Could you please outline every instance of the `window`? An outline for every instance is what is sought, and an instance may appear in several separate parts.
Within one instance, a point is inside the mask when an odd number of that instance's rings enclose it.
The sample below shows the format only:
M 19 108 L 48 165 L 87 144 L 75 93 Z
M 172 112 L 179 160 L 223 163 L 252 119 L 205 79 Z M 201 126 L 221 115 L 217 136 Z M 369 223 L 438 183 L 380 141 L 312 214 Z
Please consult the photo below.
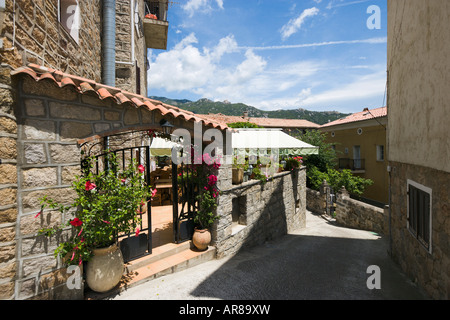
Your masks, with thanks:
M 238 232 L 244 228 L 246 228 L 245 227 L 247 223 L 246 211 L 247 203 L 247 197 L 245 194 L 244 196 L 240 196 L 232 199 L 232 235 Z
M 384 145 L 377 145 L 376 147 L 376 151 L 377 161 L 384 161 Z
M 356 169 L 360 169 L 362 168 L 361 153 L 361 147 L 358 145 L 354 146 L 353 147 L 353 152 L 354 168 Z
M 431 253 L 431 217 L 432 195 L 432 190 L 429 188 L 408 179 L 407 184 L 407 189 L 408 201 L 407 205 L 408 219 L 408 229 L 425 248 Z
M 80 16 L 80 12 L 78 0 L 59 0 L 59 20 L 64 28 L 77 43 L 79 42 Z

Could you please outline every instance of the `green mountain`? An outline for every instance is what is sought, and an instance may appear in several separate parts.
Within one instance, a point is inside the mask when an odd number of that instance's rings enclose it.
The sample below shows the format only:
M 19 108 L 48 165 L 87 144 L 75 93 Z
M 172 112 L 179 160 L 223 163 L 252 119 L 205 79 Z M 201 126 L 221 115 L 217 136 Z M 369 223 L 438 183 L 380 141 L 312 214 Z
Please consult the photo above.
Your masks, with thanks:
M 241 116 L 244 112 L 248 112 L 249 117 L 264 117 L 271 118 L 294 119 L 300 119 L 307 120 L 320 125 L 342 118 L 349 115 L 335 111 L 322 111 L 324 112 L 306 110 L 301 108 L 288 110 L 264 111 L 242 103 L 231 103 L 227 101 L 219 102 L 215 102 L 205 98 L 199 100 L 194 102 L 186 99 L 172 99 L 161 97 L 151 96 L 150 98 L 190 111 L 197 114 L 220 113 L 231 116 Z

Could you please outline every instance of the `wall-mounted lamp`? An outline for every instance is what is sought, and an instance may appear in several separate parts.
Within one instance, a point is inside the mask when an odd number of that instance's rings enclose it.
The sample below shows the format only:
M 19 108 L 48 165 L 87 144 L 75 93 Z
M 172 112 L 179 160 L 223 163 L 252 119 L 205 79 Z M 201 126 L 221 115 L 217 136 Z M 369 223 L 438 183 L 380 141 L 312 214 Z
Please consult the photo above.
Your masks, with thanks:
M 159 123 L 162 128 L 163 133 L 166 134 L 171 134 L 172 129 L 174 126 L 168 120 L 164 119 L 162 119 Z

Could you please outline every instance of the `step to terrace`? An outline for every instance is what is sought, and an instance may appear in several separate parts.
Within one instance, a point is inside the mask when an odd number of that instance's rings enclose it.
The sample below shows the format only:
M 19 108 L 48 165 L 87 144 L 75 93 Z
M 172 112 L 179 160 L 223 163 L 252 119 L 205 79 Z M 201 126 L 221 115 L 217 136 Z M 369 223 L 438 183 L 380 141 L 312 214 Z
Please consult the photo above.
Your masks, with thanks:
M 153 248 L 152 254 L 132 261 L 125 264 L 125 270 L 121 281 L 118 286 L 106 293 L 100 293 L 94 292 L 88 288 L 85 291 L 85 300 L 101 300 L 120 293 L 120 292 L 143 283 L 165 275 L 181 271 L 207 261 L 215 259 L 216 255 L 216 248 L 211 246 L 206 251 L 198 251 L 189 241 L 181 244 L 177 244 L 169 243 L 159 247 Z

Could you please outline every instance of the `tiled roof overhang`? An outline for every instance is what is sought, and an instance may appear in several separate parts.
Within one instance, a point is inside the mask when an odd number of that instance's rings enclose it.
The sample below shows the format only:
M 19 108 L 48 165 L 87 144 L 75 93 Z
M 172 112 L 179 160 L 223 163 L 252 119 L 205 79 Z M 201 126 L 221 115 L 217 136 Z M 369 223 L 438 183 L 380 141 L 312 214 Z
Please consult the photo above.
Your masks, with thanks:
M 24 66 L 12 71 L 11 76 L 24 75 L 28 75 L 37 82 L 47 79 L 54 82 L 58 87 L 62 88 L 68 86 L 73 87 L 74 90 L 81 94 L 93 94 L 101 100 L 110 99 L 119 105 L 128 104 L 137 108 L 146 108 L 151 111 L 159 111 L 163 116 L 170 115 L 176 118 L 184 119 L 185 121 L 202 122 L 205 126 L 223 130 L 227 130 L 231 129 L 226 124 L 198 117 L 192 112 L 175 107 L 156 100 L 150 99 L 143 96 L 124 91 L 118 88 L 107 86 L 88 79 L 64 73 L 61 71 L 34 64 L 29 64 L 28 66 Z
M 370 109 L 365 109 L 361 112 L 355 113 L 348 116 L 344 118 L 333 121 L 323 125 L 319 128 L 325 128 L 332 127 L 340 125 L 364 121 L 376 119 L 387 117 L 387 107 L 381 107 L 379 108 L 374 109 L 368 110 Z

